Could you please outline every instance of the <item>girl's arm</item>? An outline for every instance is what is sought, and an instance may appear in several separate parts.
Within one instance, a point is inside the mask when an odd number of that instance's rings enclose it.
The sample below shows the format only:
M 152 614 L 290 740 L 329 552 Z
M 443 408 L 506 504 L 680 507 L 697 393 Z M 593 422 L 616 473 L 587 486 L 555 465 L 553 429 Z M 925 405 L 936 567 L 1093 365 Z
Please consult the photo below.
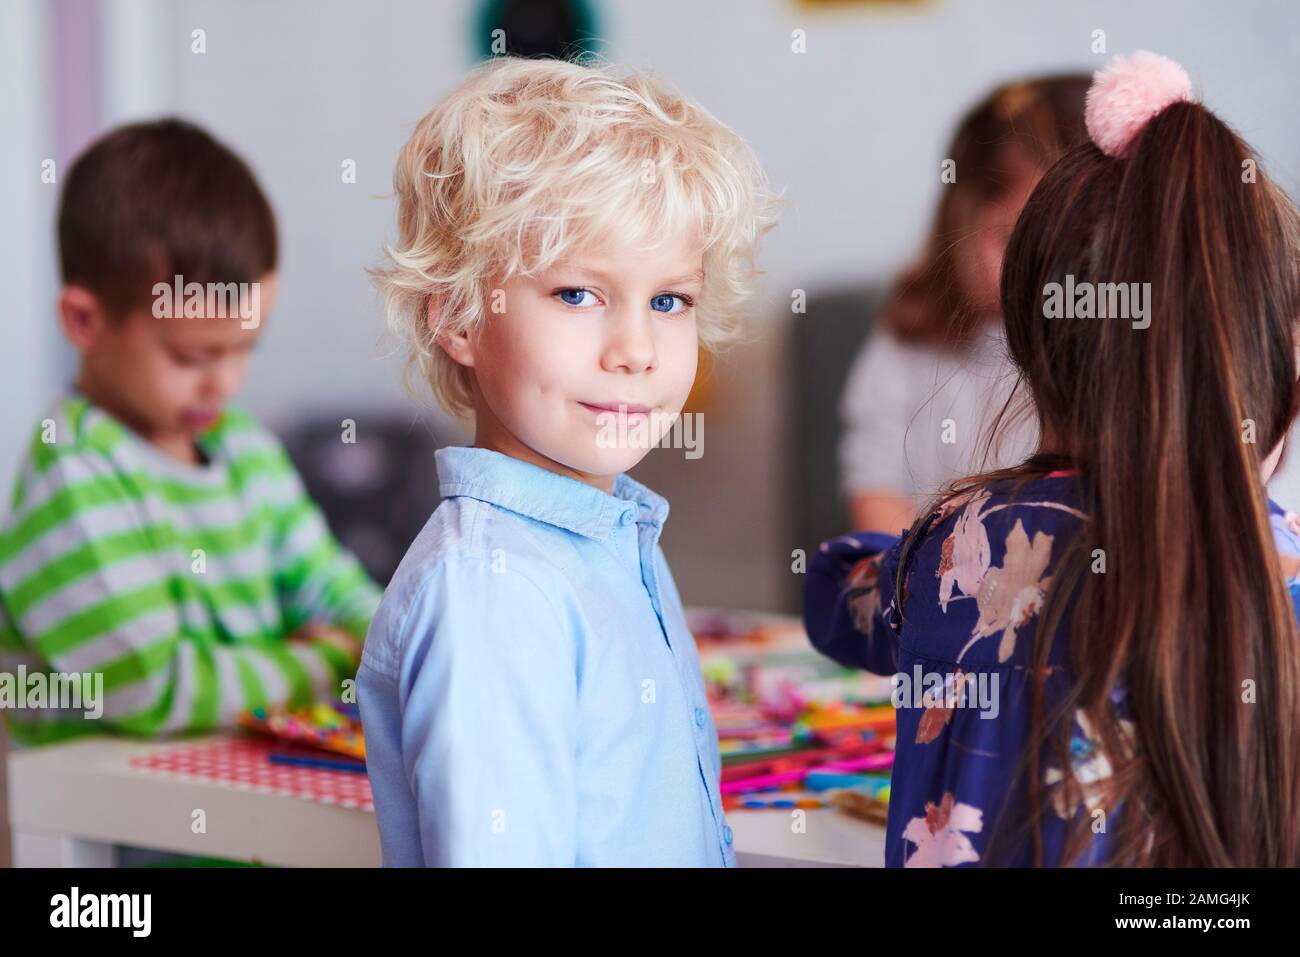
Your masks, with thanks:
M 804 623 L 813 645 L 821 652 L 839 663 L 884 675 L 895 674 L 898 664 L 898 637 L 893 624 L 897 617 L 894 599 L 894 587 L 901 537 L 874 532 L 838 537 L 822 544 L 809 566 L 804 599 Z

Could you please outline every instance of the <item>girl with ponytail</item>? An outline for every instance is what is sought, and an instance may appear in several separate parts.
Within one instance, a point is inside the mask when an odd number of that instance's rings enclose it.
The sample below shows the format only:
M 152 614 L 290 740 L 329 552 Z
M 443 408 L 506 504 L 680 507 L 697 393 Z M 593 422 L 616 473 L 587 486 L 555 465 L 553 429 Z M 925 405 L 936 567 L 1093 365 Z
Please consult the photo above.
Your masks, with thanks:
M 815 646 L 839 662 L 896 676 L 897 735 L 886 849 L 887 865 L 1030 864 L 1277 866 L 1300 865 L 1300 644 L 1294 595 L 1300 594 L 1300 537 L 1263 488 L 1297 410 L 1296 322 L 1300 320 L 1300 221 L 1293 203 L 1264 176 L 1247 144 L 1192 96 L 1186 73 L 1166 58 L 1140 53 L 1116 60 L 1094 79 L 1085 113 L 1090 139 L 1048 169 L 1016 224 L 1004 260 L 1001 289 L 1009 352 L 1035 405 L 1042 439 L 1038 452 L 1021 465 L 955 482 L 901 539 L 865 533 L 825 542 L 808 573 L 804 619 Z

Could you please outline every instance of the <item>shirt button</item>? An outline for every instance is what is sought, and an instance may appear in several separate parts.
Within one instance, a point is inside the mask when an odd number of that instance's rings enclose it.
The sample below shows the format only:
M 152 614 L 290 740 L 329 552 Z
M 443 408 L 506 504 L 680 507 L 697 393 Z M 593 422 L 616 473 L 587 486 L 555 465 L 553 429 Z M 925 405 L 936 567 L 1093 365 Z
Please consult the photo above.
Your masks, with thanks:
M 706 723 L 706 715 L 705 710 L 701 707 L 697 707 L 695 710 L 695 721 L 698 728 L 704 728 Z
M 634 513 L 630 510 L 626 510 L 621 513 L 619 521 L 622 525 L 626 526 L 632 524 L 634 520 Z
M 725 843 L 730 846 L 733 842 L 733 832 L 731 827 L 724 825 L 723 834 Z

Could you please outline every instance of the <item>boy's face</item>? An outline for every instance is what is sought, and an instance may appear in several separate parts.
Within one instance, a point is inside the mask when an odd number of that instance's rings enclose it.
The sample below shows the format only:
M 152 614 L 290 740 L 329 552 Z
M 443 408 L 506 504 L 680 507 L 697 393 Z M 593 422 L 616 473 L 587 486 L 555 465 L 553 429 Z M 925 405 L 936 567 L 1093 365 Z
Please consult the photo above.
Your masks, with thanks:
M 193 459 L 194 439 L 215 424 L 221 411 L 241 385 L 251 353 L 274 299 L 277 278 L 273 272 L 260 280 L 257 323 L 234 317 L 156 317 L 150 307 L 139 308 L 120 318 L 107 317 L 89 292 L 65 289 L 60 304 L 65 333 L 82 356 L 77 384 L 89 398 L 127 424 L 146 440 L 181 459 Z
M 692 238 L 666 240 L 657 249 L 615 244 L 569 258 L 536 276 L 515 276 L 490 293 L 486 319 L 476 330 L 443 344 L 453 359 L 473 368 L 476 415 L 476 443 L 611 491 L 614 477 L 639 462 L 680 413 L 694 381 L 699 353 L 695 309 L 703 281 L 702 249 Z M 493 312 L 493 293 L 501 311 Z

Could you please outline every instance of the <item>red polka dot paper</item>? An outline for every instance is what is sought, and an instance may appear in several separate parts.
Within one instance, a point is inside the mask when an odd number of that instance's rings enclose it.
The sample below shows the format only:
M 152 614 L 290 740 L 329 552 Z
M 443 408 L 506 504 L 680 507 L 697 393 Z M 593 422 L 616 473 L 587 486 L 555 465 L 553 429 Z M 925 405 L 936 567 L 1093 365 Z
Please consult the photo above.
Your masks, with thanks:
M 294 797 L 319 803 L 373 812 L 373 797 L 367 775 L 355 772 L 270 763 L 270 753 L 293 754 L 311 758 L 330 758 L 322 753 L 287 749 L 280 745 L 258 739 L 233 738 L 169 747 L 129 760 L 131 768 L 165 777 L 210 782 L 237 790 Z

